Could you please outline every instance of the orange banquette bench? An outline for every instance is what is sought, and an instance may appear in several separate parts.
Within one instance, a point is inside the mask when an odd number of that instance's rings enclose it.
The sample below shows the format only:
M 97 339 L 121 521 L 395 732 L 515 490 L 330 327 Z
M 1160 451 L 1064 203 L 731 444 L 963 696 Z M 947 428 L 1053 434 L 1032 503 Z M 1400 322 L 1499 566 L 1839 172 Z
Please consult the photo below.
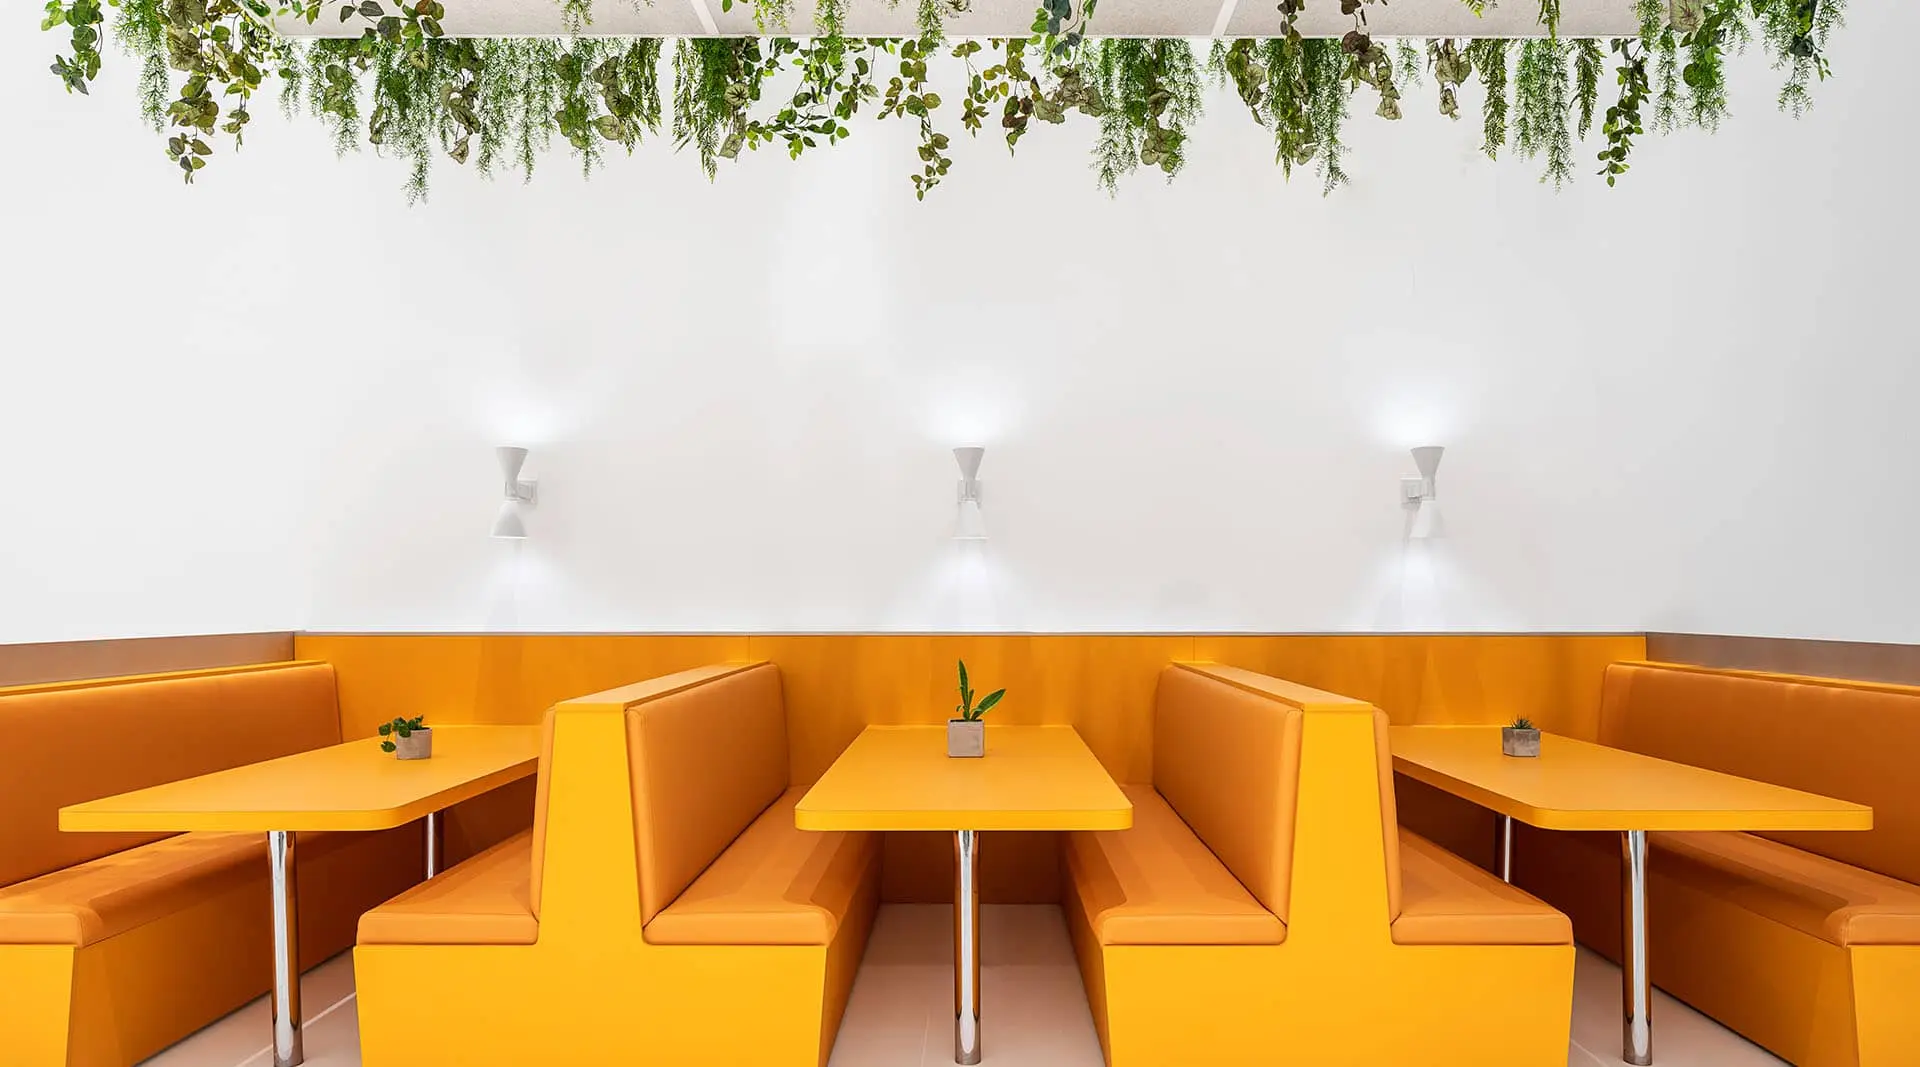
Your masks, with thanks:
M 829 1055 L 878 904 L 880 855 L 875 835 L 803 832 L 795 828 L 794 808 L 805 787 L 791 784 L 781 683 L 777 667 L 764 663 L 708 667 L 561 703 L 546 714 L 534 827 L 368 913 L 361 921 L 355 959 L 363 1063 L 368 1067 L 525 1067 L 529 1064 L 661 1063 L 684 1067 L 818 1067 Z
M 1534 1067 L 1565 1062 L 1569 1033 L 1574 949 L 1565 915 L 1396 825 L 1386 717 L 1370 705 L 1238 669 L 1208 664 L 1180 664 L 1163 671 L 1155 694 L 1151 783 L 1123 787 L 1135 809 L 1129 831 L 1070 833 L 1063 842 L 1064 909 L 1109 1067 L 1250 1067 L 1257 1064 L 1364 1065 L 1458 1063 Z
M 324 663 L 287 663 L 0 689 L 0 1063 L 12 1067 L 127 1067 L 269 990 L 271 979 L 268 865 L 264 834 L 62 833 L 57 810 L 69 805 L 341 742 L 333 667 Z M 299 843 L 300 951 L 306 960 L 322 961 L 351 945 L 358 914 L 421 879 L 425 852 L 418 826 L 376 834 L 301 834 Z
M 1622 663 L 1607 669 L 1597 740 L 1611 746 L 1872 806 L 1874 828 L 1867 832 L 1649 833 L 1649 925 L 1652 979 L 1659 987 L 1801 1067 L 1885 1067 L 1920 1064 L 1920 754 L 1920 689 L 1822 679 L 1644 663 Z M 1620 847 L 1615 834 L 1548 833 L 1520 828 L 1515 845 L 1515 880 L 1569 912 L 1580 940 L 1617 961 L 1621 943 Z

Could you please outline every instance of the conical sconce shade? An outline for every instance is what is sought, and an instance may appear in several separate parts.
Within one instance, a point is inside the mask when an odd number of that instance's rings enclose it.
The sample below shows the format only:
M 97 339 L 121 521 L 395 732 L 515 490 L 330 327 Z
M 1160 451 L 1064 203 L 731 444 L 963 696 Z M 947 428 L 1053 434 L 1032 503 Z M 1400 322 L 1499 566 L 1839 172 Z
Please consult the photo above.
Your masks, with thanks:
M 1438 467 L 1444 452 L 1444 446 L 1423 446 L 1412 449 L 1412 454 L 1421 476 L 1430 483 L 1435 479 Z
M 953 452 L 962 474 L 963 480 L 970 483 L 976 481 L 984 453 L 984 448 L 976 446 L 956 447 Z
M 496 449 L 496 453 L 502 472 L 504 484 L 511 489 L 517 482 L 528 455 L 528 450 L 523 447 L 504 446 Z
M 527 537 L 527 533 L 524 520 L 520 513 L 519 505 L 516 501 L 508 500 L 503 502 L 493 524 L 491 536 L 504 539 L 523 539 Z

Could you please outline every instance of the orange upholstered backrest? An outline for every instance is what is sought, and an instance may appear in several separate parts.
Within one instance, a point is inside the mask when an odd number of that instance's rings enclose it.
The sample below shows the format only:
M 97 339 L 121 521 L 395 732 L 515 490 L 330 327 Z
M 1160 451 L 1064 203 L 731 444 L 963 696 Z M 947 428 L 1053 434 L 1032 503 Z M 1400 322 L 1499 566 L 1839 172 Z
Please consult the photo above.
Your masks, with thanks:
M 1874 828 L 1864 832 L 1777 832 L 1762 835 L 1816 854 L 1913 883 L 1920 883 L 1920 776 L 1915 754 L 1920 752 L 1920 690 L 1866 683 L 1643 664 L 1614 664 L 1607 671 L 1600 721 L 1600 742 L 1616 747 L 1871 806 Z
M 168 836 L 164 834 L 61 833 L 57 813 L 61 807 L 337 743 L 341 740 L 333 667 L 323 663 L 301 663 L 0 689 L 0 886 L 9 885 Z
M 785 715 L 778 668 L 764 664 L 633 706 L 626 712 L 643 923 L 647 922 L 679 896 L 788 785 L 788 756 Z
M 1177 665 L 1164 670 L 1159 678 L 1153 721 L 1153 769 L 1155 789 L 1257 900 L 1284 921 L 1288 914 L 1301 733 L 1301 711 Z

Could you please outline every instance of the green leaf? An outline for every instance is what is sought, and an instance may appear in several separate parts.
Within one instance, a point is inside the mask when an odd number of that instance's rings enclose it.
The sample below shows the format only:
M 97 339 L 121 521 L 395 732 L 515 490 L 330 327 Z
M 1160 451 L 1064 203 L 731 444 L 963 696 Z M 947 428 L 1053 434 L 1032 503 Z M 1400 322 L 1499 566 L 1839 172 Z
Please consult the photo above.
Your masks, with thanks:
M 984 697 L 976 708 L 975 713 L 976 718 L 982 717 L 992 708 L 999 703 L 1006 693 L 1006 689 L 1002 688 L 991 693 Z
M 377 19 L 382 17 L 385 13 L 381 5 L 373 0 L 364 0 L 358 7 L 358 13 L 369 19 Z

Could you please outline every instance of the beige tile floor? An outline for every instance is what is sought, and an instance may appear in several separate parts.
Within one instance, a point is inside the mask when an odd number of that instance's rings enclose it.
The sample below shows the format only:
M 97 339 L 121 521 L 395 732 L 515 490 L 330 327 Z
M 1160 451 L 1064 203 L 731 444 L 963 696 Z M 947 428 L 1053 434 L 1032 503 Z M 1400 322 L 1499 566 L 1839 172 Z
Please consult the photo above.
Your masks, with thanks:
M 994 1067 L 1101 1067 L 1100 1053 L 1060 910 L 1051 906 L 983 908 L 983 1065 Z M 883 908 L 853 993 L 830 1067 L 945 1067 L 952 1063 L 951 912 L 943 906 L 900 905 Z M 312 1067 L 360 1067 L 350 956 L 341 955 L 306 973 L 303 982 L 306 1063 Z M 1779 1060 L 1661 993 L 1655 1005 L 1655 1051 L 1658 1067 L 1779 1067 Z M 1570 1067 L 1614 1067 L 1619 1063 L 1619 971 L 1603 959 L 1583 950 L 1577 959 Z M 271 1067 L 265 999 L 250 1004 L 145 1063 L 147 1067 Z

